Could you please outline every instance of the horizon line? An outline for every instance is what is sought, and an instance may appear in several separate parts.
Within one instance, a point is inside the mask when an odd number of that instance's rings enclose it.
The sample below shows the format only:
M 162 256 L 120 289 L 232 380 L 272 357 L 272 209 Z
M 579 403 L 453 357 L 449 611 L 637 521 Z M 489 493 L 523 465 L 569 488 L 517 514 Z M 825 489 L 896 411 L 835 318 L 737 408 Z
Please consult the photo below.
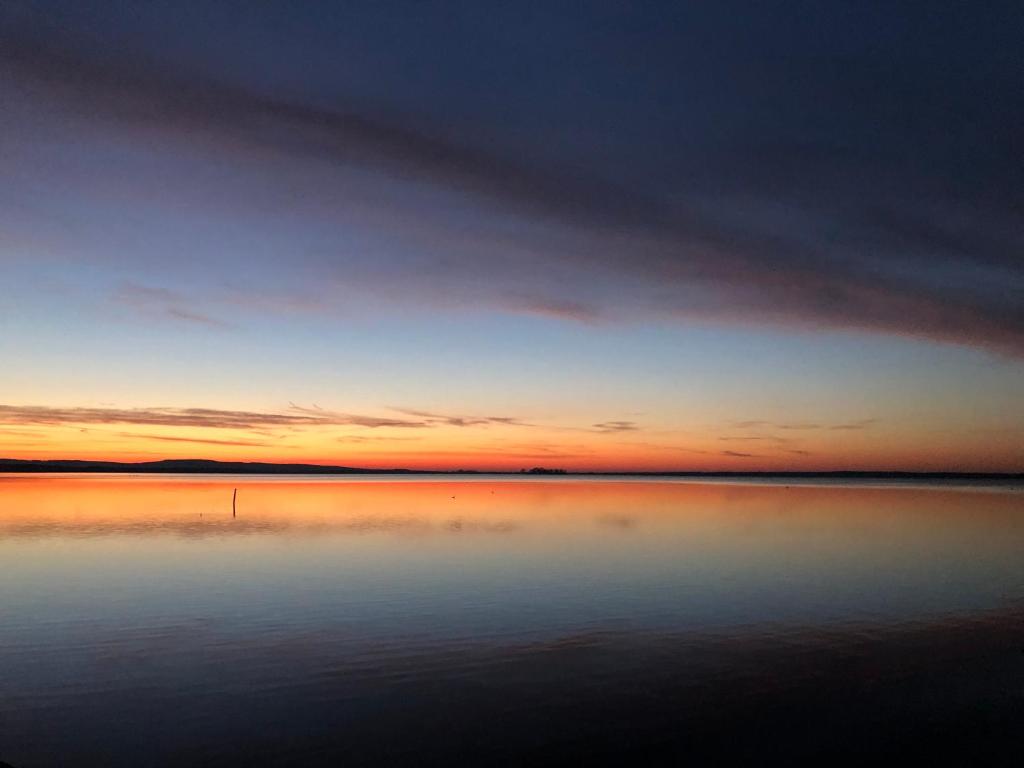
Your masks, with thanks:
M 554 467 L 534 467 L 517 470 L 455 469 L 368 468 L 342 465 L 293 462 L 225 461 L 210 459 L 164 459 L 136 462 L 126 462 L 109 460 L 0 458 L 0 475 L 25 471 L 41 474 L 63 474 L 73 467 L 74 471 L 90 473 L 121 472 L 203 474 L 314 474 L 326 475 L 373 474 L 461 475 L 474 474 L 546 477 L 557 476 L 744 477 L 789 477 L 793 478 L 834 477 L 950 479 L 1024 479 L 1024 471 L 1010 472 L 989 472 L 950 470 L 904 470 L 884 469 L 862 470 L 833 469 L 829 470 L 639 470 L 572 470 Z M 252 471 L 258 468 L 265 472 Z

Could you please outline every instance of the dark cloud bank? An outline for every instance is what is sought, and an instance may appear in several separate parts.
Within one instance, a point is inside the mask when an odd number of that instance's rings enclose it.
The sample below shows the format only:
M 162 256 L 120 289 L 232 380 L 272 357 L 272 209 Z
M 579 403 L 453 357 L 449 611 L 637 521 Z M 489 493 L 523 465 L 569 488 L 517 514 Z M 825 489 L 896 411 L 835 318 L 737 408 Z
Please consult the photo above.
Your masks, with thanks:
M 379 301 L 451 308 L 480 307 L 595 322 L 664 319 L 790 328 L 867 331 L 970 345 L 1014 356 L 1024 355 L 1024 56 L 1012 30 L 1024 29 L 1024 13 L 1017 4 L 826 3 L 792 9 L 644 4 L 634 10 L 596 3 L 582 16 L 554 9 L 482 11 L 459 3 L 446 10 L 335 12 L 317 3 L 289 12 L 304 44 L 273 26 L 284 6 L 261 5 L 262 20 L 235 26 L 224 13 L 190 11 L 163 35 L 168 9 L 155 2 L 129 18 L 111 11 L 86 19 L 70 5 L 45 16 L 26 2 L 0 16 L 0 93 L 11 107 L 2 119 L 8 171 L 0 171 L 0 223 L 25 237 L 47 214 L 15 203 L 13 187 L 28 178 L 86 196 L 95 190 L 65 166 L 32 167 L 37 115 L 58 116 L 77 134 L 123 140 L 158 160 L 186 148 L 193 163 L 216 163 L 227 174 L 201 181 L 171 176 L 156 191 L 174 217 L 175 201 L 201 199 L 226 218 L 259 216 L 270 206 L 269 229 L 286 217 L 297 232 L 318 231 L 317 246 L 261 256 L 231 251 L 209 270 L 229 274 L 245 263 L 251 302 L 271 301 L 273 262 L 287 259 L 325 307 L 352 291 Z M 195 324 L 222 324 L 175 293 L 124 282 L 111 290 L 121 304 L 157 303 L 165 314 Z M 115 166 L 110 183 L 129 192 L 153 192 L 153 179 Z M 609 422 L 600 431 L 626 431 L 628 422 Z M 349 244 L 360 238 L 375 243 L 360 251 Z M 90 253 L 106 247 L 99 234 Z

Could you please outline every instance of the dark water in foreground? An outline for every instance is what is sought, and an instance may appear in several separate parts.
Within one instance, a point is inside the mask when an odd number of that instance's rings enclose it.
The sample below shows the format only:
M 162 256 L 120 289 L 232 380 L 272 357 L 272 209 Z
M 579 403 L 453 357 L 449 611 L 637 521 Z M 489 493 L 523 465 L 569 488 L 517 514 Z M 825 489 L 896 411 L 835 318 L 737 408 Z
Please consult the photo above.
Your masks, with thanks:
M 461 481 L 417 479 L 28 477 L 0 476 L 0 759 L 15 766 L 362 765 L 702 764 L 720 760 L 752 763 L 854 759 L 888 755 L 1019 766 L 1024 752 L 1024 493 L 1005 488 L 479 479 Z M 232 488 L 239 487 L 237 518 L 231 512 Z

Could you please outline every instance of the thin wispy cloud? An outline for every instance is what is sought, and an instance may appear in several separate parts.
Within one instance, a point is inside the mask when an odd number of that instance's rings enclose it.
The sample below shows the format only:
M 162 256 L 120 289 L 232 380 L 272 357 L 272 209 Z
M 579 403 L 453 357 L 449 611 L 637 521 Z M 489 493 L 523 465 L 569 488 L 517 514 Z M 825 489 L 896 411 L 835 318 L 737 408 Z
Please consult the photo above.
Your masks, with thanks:
M 610 434 L 625 432 L 630 432 L 639 430 L 639 426 L 633 421 L 623 421 L 609 421 L 598 423 L 593 425 L 593 430 L 599 433 Z
M 631 447 L 636 447 L 661 451 L 690 453 L 704 455 L 712 453 L 707 450 L 694 448 L 690 446 L 670 445 L 648 442 L 635 442 L 631 441 L 620 443 L 620 445 Z
M 253 440 L 228 440 L 162 435 L 139 433 L 119 432 L 115 435 L 120 437 L 162 441 L 211 445 L 248 447 L 267 447 L 273 445 L 278 448 L 277 444 Z
M 831 430 L 862 430 L 867 429 L 875 425 L 879 421 L 876 419 L 863 419 L 857 421 L 846 423 L 832 425 L 827 428 Z
M 513 312 L 543 316 L 586 324 L 594 324 L 599 322 L 608 315 L 601 307 L 570 299 L 555 299 L 529 296 L 525 297 L 512 298 L 497 302 L 498 306 Z
M 868 429 L 880 423 L 877 418 L 866 418 L 853 421 L 830 424 L 825 424 L 810 422 L 785 422 L 781 423 L 764 420 L 748 420 L 732 422 L 730 426 L 735 429 L 742 430 L 773 429 L 792 431 L 837 430 L 859 430 Z M 787 439 L 775 436 L 753 435 L 755 436 L 723 436 L 718 439 L 725 440 L 746 440 L 773 439 L 781 442 Z
M 130 308 L 140 315 L 150 318 L 166 318 L 207 327 L 224 329 L 232 326 L 228 323 L 197 310 L 185 296 L 167 289 L 141 285 L 129 281 L 121 284 L 112 296 L 115 304 Z
M 167 307 L 166 314 L 175 319 L 217 328 L 226 328 L 231 326 L 228 323 L 203 314 L 178 307 Z
M 732 426 L 738 429 L 749 429 L 770 426 L 770 422 L 759 420 L 748 420 L 744 421 L 733 422 Z
M 391 427 L 400 428 L 427 428 L 435 425 L 425 420 L 414 420 L 353 414 L 349 413 L 331 411 L 315 406 L 311 408 L 292 405 L 290 413 L 299 415 L 312 425 L 331 426 L 357 426 L 371 428 Z M 303 426 L 302 422 L 296 422 L 295 426 Z
M 533 426 L 514 417 L 506 416 L 481 416 L 444 414 L 402 407 L 392 407 L 391 410 L 422 419 L 424 423 L 429 425 L 461 427 L 483 426 L 495 424 L 517 426 Z

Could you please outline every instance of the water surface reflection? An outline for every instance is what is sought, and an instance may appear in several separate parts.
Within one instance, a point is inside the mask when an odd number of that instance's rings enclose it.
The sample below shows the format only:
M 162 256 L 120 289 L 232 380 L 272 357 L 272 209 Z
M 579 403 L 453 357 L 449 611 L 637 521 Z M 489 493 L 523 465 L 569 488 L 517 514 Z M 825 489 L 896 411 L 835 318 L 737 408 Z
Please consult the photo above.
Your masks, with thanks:
M 479 760 L 501 763 L 637 757 L 672 763 L 682 755 L 782 756 L 961 748 L 998 760 L 1022 744 L 1011 725 L 1024 709 L 1024 496 L 1011 489 L 504 479 L 481 480 L 44 477 L 0 477 L 0 758 L 16 765 L 146 765 L 255 763 L 268 765 Z M 238 487 L 237 516 L 232 517 L 232 490 Z

